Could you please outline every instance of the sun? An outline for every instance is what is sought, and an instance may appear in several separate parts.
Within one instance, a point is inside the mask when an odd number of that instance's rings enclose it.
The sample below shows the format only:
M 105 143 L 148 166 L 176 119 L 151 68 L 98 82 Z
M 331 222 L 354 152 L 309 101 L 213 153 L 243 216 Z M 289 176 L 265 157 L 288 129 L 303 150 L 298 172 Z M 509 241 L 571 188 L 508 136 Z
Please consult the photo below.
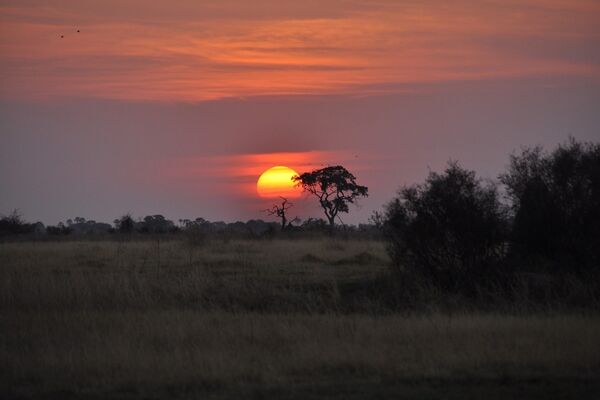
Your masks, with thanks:
M 270 198 L 277 197 L 279 196 L 289 198 L 298 197 L 301 191 L 291 179 L 299 173 L 288 167 L 284 166 L 274 166 L 263 172 L 258 179 L 257 184 L 257 192 L 261 197 Z

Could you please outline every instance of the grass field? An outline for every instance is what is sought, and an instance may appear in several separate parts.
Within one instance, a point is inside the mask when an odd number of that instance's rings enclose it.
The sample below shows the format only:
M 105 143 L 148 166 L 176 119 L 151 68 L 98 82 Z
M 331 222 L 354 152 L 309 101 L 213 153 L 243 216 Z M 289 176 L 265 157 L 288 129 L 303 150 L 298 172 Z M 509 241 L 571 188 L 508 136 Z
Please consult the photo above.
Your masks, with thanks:
M 176 240 L 35 242 L 0 243 L 0 398 L 273 398 L 277 399 L 444 398 L 600 398 L 600 316 L 591 311 L 488 312 L 428 310 L 395 312 L 377 290 L 389 277 L 385 248 L 381 242 L 325 239 L 279 240 L 212 241 L 199 246 Z

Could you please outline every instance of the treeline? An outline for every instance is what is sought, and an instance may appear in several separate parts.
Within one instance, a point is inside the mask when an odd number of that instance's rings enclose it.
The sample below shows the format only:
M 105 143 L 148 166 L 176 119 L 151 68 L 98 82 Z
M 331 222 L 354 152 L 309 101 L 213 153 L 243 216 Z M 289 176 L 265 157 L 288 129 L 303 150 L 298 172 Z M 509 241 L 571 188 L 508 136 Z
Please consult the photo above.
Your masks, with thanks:
M 581 143 L 571 139 L 551 152 L 545 152 L 541 147 L 528 148 L 510 157 L 508 168 L 494 183 L 477 177 L 475 172 L 464 169 L 456 162 L 451 162 L 442 173 L 431 172 L 424 183 L 401 188 L 397 195 L 376 218 L 382 227 L 387 240 L 395 271 L 407 292 L 419 290 L 419 285 L 431 286 L 445 293 L 458 293 L 469 296 L 478 296 L 482 293 L 497 293 L 514 290 L 516 284 L 526 284 L 539 290 L 560 292 L 571 277 L 587 284 L 581 287 L 597 294 L 587 299 L 597 297 L 600 273 L 600 144 Z M 573 291 L 569 295 L 579 295 Z
M 99 237 L 109 235 L 129 236 L 134 235 L 203 235 L 204 239 L 214 236 L 221 236 L 241 238 L 257 238 L 282 235 L 329 233 L 329 223 L 323 219 L 317 218 L 309 218 L 303 221 L 295 219 L 295 225 L 289 224 L 282 234 L 281 226 L 278 222 L 255 219 L 244 222 L 240 221 L 229 223 L 221 221 L 210 221 L 203 218 L 189 219 L 180 219 L 177 223 L 160 215 L 151 215 L 140 218 L 127 214 L 114 220 L 112 224 L 78 217 L 53 225 L 46 226 L 40 222 L 32 223 L 26 222 L 20 213 L 16 210 L 9 215 L 0 217 L 0 238 L 11 239 L 19 238 L 68 237 Z M 372 237 L 380 236 L 380 229 L 373 224 L 360 224 L 358 225 L 337 226 L 337 232 L 343 234 L 353 234 Z

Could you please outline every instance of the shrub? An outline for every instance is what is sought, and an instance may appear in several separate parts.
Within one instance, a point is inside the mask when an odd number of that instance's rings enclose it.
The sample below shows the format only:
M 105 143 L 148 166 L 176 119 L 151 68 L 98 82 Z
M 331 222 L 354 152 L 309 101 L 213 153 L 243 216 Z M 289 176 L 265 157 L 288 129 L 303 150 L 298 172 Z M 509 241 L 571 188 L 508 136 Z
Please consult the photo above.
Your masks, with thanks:
M 134 227 L 141 233 L 167 233 L 174 232 L 176 228 L 175 224 L 170 220 L 159 214 L 160 215 L 145 216 L 143 220 L 137 223 L 134 223 Z
M 116 232 L 121 233 L 129 234 L 134 232 L 135 226 L 135 222 L 130 214 L 126 214 L 124 215 L 118 219 L 114 219 L 114 224 Z
M 18 210 L 14 210 L 11 214 L 5 216 L 0 214 L 0 236 L 6 236 L 17 235 L 30 234 L 35 232 L 37 224 L 33 224 L 25 222 L 22 217 Z
M 451 290 L 471 290 L 488 275 L 494 273 L 505 252 L 506 212 L 500 202 L 495 185 L 485 184 L 475 176 L 474 172 L 463 169 L 456 162 L 451 162 L 443 174 L 430 173 L 424 184 L 405 187 L 400 190 L 397 198 L 387 205 L 384 221 L 384 233 L 389 243 L 389 249 L 394 265 L 398 271 L 410 274 L 414 277 L 421 277 L 440 288 Z
M 526 268 L 537 265 L 554 272 L 580 272 L 598 270 L 600 263 L 600 144 L 581 143 L 571 139 L 551 153 L 545 153 L 540 147 L 524 149 L 519 155 L 512 155 L 507 173 L 499 177 L 506 186 L 508 195 L 512 202 L 512 211 L 514 218 L 511 236 L 511 254 L 528 261 Z
M 55 226 L 47 226 L 46 229 L 46 233 L 49 235 L 67 235 L 72 234 L 73 230 L 70 226 L 66 226 L 61 222 L 60 222 Z

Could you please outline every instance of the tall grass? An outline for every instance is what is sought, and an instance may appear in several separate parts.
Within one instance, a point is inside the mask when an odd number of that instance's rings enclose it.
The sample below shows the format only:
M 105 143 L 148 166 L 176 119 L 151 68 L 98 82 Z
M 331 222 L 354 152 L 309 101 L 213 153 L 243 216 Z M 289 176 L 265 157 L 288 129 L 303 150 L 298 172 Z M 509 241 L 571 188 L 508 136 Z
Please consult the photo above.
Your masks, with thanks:
M 537 396 L 545 399 L 548 393 L 575 398 L 592 397 L 600 393 L 600 317 L 592 310 L 581 312 L 547 309 L 542 314 L 510 309 L 487 313 L 433 308 L 424 313 L 400 309 L 389 298 L 390 278 L 384 246 L 377 241 L 301 240 L 214 241 L 198 246 L 181 241 L 0 243 L 0 397 L 93 398 L 353 398 L 418 397 L 445 398 Z
M 347 241 L 274 241 L 233 241 L 226 243 L 219 241 L 197 247 L 180 241 L 15 243 L 1 245 L 0 260 L 4 266 L 0 269 L 0 309 L 21 310 L 110 309 L 115 310 L 153 308 L 217 309 L 267 311 L 329 311 L 338 296 L 337 287 L 345 282 L 371 279 L 386 270 L 387 258 L 383 246 L 377 242 Z

